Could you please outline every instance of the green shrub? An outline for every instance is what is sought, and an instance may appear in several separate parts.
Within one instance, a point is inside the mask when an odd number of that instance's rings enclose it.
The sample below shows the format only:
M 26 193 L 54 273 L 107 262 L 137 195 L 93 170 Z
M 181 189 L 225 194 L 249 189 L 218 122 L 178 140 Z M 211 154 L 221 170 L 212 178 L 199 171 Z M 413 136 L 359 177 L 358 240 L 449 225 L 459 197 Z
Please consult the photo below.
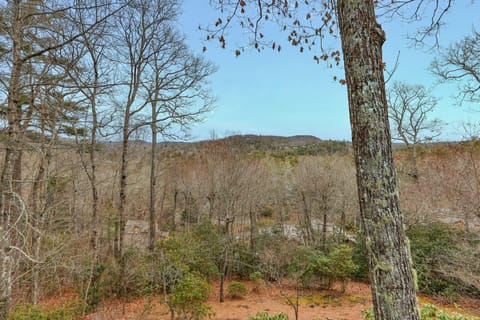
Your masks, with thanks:
M 322 276 L 326 281 L 329 288 L 334 281 L 341 281 L 341 290 L 344 291 L 348 282 L 352 276 L 356 268 L 356 266 L 352 259 L 352 248 L 346 245 L 339 245 L 339 246 L 332 248 L 330 252 L 326 255 L 321 255 L 317 257 L 314 267 L 314 272 Z
M 164 241 L 161 245 L 166 255 L 170 257 L 169 260 L 174 260 L 179 264 L 186 265 L 191 272 L 197 272 L 209 279 L 220 274 L 219 269 L 220 262 L 223 257 L 224 242 L 223 237 L 218 227 L 214 225 L 209 221 L 202 221 L 200 224 L 195 226 L 188 232 L 176 234 L 175 238 L 170 238 Z
M 105 270 L 105 266 L 102 264 L 96 264 L 93 269 L 85 271 L 83 275 L 85 283 L 91 283 L 85 289 L 84 287 L 85 292 L 81 292 L 82 296 L 85 297 L 85 312 L 88 312 L 96 308 L 102 299 L 102 295 L 101 288 L 102 284 L 100 281 L 102 274 Z
M 261 288 L 265 286 L 265 280 L 263 279 L 263 275 L 261 272 L 257 271 L 254 271 L 256 272 L 252 272 L 249 276 L 249 279 L 253 282 L 253 286 L 252 291 L 257 292 L 258 292 L 262 289 Z
M 261 272 L 257 271 L 250 273 L 249 275 L 249 279 L 252 281 L 256 281 L 260 279 L 263 279 L 263 276 Z
M 229 284 L 228 285 L 227 290 L 227 294 L 230 298 L 234 299 L 239 298 L 244 298 L 247 294 L 247 290 L 246 286 L 242 283 L 240 282 L 234 281 Z
M 237 275 L 241 278 L 246 278 L 253 272 L 259 270 L 259 257 L 252 253 L 248 243 L 236 242 L 231 247 L 232 254 L 233 256 L 231 260 L 231 270 L 233 274 Z
M 267 217 L 269 218 L 273 216 L 274 210 L 271 206 L 266 206 L 262 208 L 260 214 L 263 217 Z
M 333 249 L 328 255 L 330 262 L 333 271 L 332 276 L 335 281 L 341 281 L 341 289 L 344 293 L 347 284 L 355 270 L 356 266 L 352 259 L 352 248 L 346 245 L 340 245 Z
M 317 267 L 317 260 L 323 257 L 318 251 L 311 247 L 305 246 L 298 246 L 295 250 L 295 254 L 292 258 L 290 263 L 288 267 L 288 277 L 294 280 L 299 281 L 303 288 L 312 287 L 319 275 Z
M 368 281 L 369 277 L 368 272 L 368 266 L 367 251 L 365 242 L 365 238 L 360 231 L 356 235 L 357 242 L 356 243 L 352 250 L 352 260 L 356 267 L 352 274 L 352 278 L 356 280 L 364 281 Z
M 82 307 L 82 303 L 77 301 L 71 301 L 67 305 L 59 307 L 51 308 L 46 310 L 39 305 L 35 305 L 29 304 L 19 305 L 13 308 L 9 314 L 8 320 L 72 320 L 81 319 Z
M 427 225 L 420 225 L 412 227 L 407 234 L 410 240 L 411 253 L 415 269 L 417 273 L 419 290 L 430 294 L 447 295 L 459 290 L 461 285 L 458 281 L 441 272 L 442 268 L 447 264 L 455 263 L 451 253 L 461 250 L 459 243 L 461 242 L 461 231 L 451 226 L 441 223 L 434 223 Z
M 476 317 L 469 317 L 457 314 L 450 314 L 445 312 L 432 304 L 425 304 L 420 310 L 420 316 L 421 320 L 480 320 L 480 318 Z M 364 319 L 369 320 L 375 320 L 374 315 L 372 310 L 368 309 L 362 311 L 362 315 Z
M 288 320 L 288 315 L 282 312 L 277 314 L 271 315 L 270 315 L 266 312 L 258 312 L 255 316 L 247 318 L 249 319 L 247 320 Z
M 421 308 L 420 312 L 422 320 L 456 320 L 477 320 L 480 318 L 467 317 L 462 315 L 456 314 L 450 314 L 445 312 L 434 305 L 432 304 L 426 304 Z
M 479 253 L 478 236 L 472 233 L 468 233 L 454 226 L 438 222 L 429 224 L 420 224 L 412 226 L 406 231 L 409 239 L 413 265 L 417 275 L 417 281 L 419 292 L 446 297 L 450 300 L 455 301 L 462 294 L 480 297 L 480 288 L 478 284 L 480 269 L 477 262 L 480 257 Z M 359 240 L 352 252 L 353 260 L 357 267 L 353 274 L 354 279 L 364 280 L 368 279 L 367 251 L 362 236 L 358 235 Z M 462 270 L 461 274 L 451 270 Z
M 211 307 L 206 304 L 210 291 L 210 286 L 204 278 L 197 273 L 188 273 L 178 281 L 171 294 L 168 301 L 168 305 L 171 311 L 177 313 L 181 318 L 190 319 L 203 319 L 212 315 Z

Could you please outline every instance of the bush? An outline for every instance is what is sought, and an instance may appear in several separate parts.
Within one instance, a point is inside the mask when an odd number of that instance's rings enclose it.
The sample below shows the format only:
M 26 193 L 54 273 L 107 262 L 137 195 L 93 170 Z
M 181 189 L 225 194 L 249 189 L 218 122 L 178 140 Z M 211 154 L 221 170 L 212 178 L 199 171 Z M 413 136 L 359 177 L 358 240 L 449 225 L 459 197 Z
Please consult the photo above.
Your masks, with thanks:
M 263 217 L 265 217 L 269 218 L 273 216 L 274 210 L 271 206 L 266 206 L 262 208 L 260 214 Z
M 436 319 L 445 320 L 473 320 L 477 319 L 478 320 L 478 318 L 473 318 L 467 317 L 457 314 L 450 314 L 443 311 L 432 304 L 426 304 L 421 308 L 420 312 L 421 318 L 423 320 L 438 320 Z
M 420 316 L 421 320 L 480 320 L 476 317 L 467 317 L 462 315 L 456 314 L 450 314 L 443 311 L 434 305 L 432 304 L 425 304 L 420 310 Z M 372 310 L 368 309 L 369 310 L 362 310 L 362 315 L 364 319 L 369 320 L 374 320 L 374 315 Z
M 277 314 L 271 315 L 270 315 L 266 312 L 258 312 L 255 316 L 247 318 L 249 319 L 247 320 L 288 320 L 288 315 L 282 312 Z
M 346 288 L 346 286 L 352 275 L 357 268 L 352 259 L 352 248 L 346 245 L 340 245 L 335 247 L 326 255 L 321 255 L 315 260 L 314 272 L 321 275 L 327 282 L 329 288 L 334 281 L 341 281 L 341 287 L 342 293 Z
M 454 263 L 453 252 L 460 251 L 461 236 L 460 231 L 453 227 L 442 223 L 434 223 L 427 225 L 420 225 L 412 227 L 407 234 L 410 240 L 411 251 L 413 263 L 418 277 L 417 279 L 419 290 L 431 294 L 445 295 L 450 294 L 460 289 L 461 284 L 457 281 L 441 271 L 447 265 Z
M 81 292 L 81 295 L 85 297 L 85 312 L 88 312 L 96 308 L 102 299 L 102 295 L 101 288 L 102 284 L 100 281 L 102 274 L 105 270 L 105 266 L 102 264 L 96 264 L 93 269 L 85 271 L 83 275 L 85 283 L 91 282 L 89 286 L 83 289 L 86 292 Z
M 82 309 L 82 303 L 78 301 L 70 301 L 67 305 L 60 307 L 50 308 L 47 310 L 38 305 L 27 304 L 23 305 L 19 305 L 13 308 L 13 310 L 9 314 L 8 320 L 72 320 L 81 319 Z
M 174 288 L 172 293 L 169 298 L 168 305 L 171 311 L 177 313 L 181 318 L 190 319 L 201 319 L 212 316 L 211 307 L 206 304 L 210 291 L 210 286 L 204 278 L 197 273 L 189 273 L 182 277 L 178 282 Z
M 263 278 L 263 274 L 261 272 L 257 271 L 254 271 L 256 272 L 252 272 L 249 276 L 249 279 L 253 282 L 253 286 L 252 291 L 257 292 L 258 292 L 262 289 L 261 288 L 265 286 L 265 282 Z
M 360 231 L 356 235 L 357 242 L 356 243 L 352 250 L 352 260 L 356 267 L 352 274 L 352 278 L 356 280 L 365 281 L 369 281 L 368 266 L 367 251 L 365 242 L 365 238 Z
M 259 270 L 259 260 L 258 256 L 254 255 L 250 249 L 248 243 L 234 243 L 231 247 L 231 252 L 233 256 L 231 260 L 231 272 L 241 278 L 247 278 L 251 273 Z
M 299 282 L 302 286 L 302 288 L 313 287 L 316 279 L 318 279 L 318 274 L 316 266 L 317 262 L 322 256 L 318 251 L 311 247 L 303 246 L 298 246 L 296 249 L 295 255 L 292 257 L 290 265 L 288 267 L 288 277 Z
M 223 256 L 223 236 L 218 228 L 208 221 L 204 221 L 192 228 L 189 232 L 179 233 L 174 238 L 170 238 L 161 243 L 161 245 L 166 255 L 181 264 L 187 266 L 190 271 L 200 273 L 209 279 L 220 274 L 218 266 Z
M 227 294 L 230 298 L 235 299 L 240 298 L 244 298 L 247 294 L 247 290 L 246 286 L 242 283 L 240 282 L 234 281 L 230 283 L 227 288 Z
M 352 248 L 346 245 L 340 245 L 332 250 L 328 255 L 328 257 L 332 266 L 333 272 L 332 276 L 335 281 L 341 281 L 341 289 L 344 293 L 347 284 L 355 270 L 356 270 L 356 266 L 352 259 Z

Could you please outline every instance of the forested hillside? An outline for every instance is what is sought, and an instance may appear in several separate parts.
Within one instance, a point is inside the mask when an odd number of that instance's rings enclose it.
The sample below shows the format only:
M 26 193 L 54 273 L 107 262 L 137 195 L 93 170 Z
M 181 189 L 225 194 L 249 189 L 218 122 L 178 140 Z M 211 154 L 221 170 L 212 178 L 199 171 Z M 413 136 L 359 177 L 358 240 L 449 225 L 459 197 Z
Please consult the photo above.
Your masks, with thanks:
M 193 143 L 165 143 L 156 147 L 155 190 L 151 193 L 151 145 L 142 141 L 130 145 L 126 198 L 126 228 L 119 229 L 118 205 L 121 146 L 115 143 L 98 143 L 94 148 L 66 139 L 50 140 L 51 154 L 44 180 L 35 179 L 41 169 L 42 155 L 34 142 L 24 151 L 23 190 L 23 212 L 16 224 L 19 252 L 15 274 L 14 299 L 15 303 L 35 301 L 50 295 L 59 295 L 66 288 L 74 288 L 89 311 L 106 298 L 134 296 L 164 292 L 166 301 L 177 312 L 179 307 L 169 300 L 181 280 L 190 275 L 212 280 L 253 279 L 286 285 L 283 281 L 298 281 L 299 293 L 306 288 L 329 288 L 336 280 L 344 283 L 352 279 L 366 279 L 366 264 L 359 226 L 354 166 L 347 142 L 324 141 L 284 144 L 289 153 L 279 156 L 277 147 L 269 144 L 260 146 L 249 137 L 236 137 Z M 477 167 L 480 163 L 480 146 L 476 140 L 462 142 L 433 144 L 419 148 L 419 178 L 412 178 L 409 151 L 398 145 L 395 155 L 405 222 L 421 291 L 454 299 L 463 295 L 480 296 L 479 244 L 478 233 L 480 229 Z M 95 149 L 98 159 L 98 198 L 96 223 L 92 224 L 92 201 L 88 170 L 84 165 L 90 151 Z M 115 258 L 115 248 L 119 233 L 123 231 L 126 271 L 122 276 L 119 262 Z M 317 155 L 302 155 L 305 147 L 318 150 Z M 228 294 L 227 288 L 219 287 L 221 300 Z M 91 244 L 94 231 L 96 246 Z

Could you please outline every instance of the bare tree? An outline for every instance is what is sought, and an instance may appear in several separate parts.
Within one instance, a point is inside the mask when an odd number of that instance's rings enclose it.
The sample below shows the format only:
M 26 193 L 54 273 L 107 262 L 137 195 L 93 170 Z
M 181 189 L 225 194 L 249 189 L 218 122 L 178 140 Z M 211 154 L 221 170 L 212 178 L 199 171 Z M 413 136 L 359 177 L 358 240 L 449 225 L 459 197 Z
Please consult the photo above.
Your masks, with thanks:
M 210 107 L 212 100 L 205 86 L 207 76 L 213 72 L 212 66 L 201 58 L 189 53 L 183 41 L 183 37 L 176 32 L 173 26 L 180 12 L 178 0 L 163 1 L 135 0 L 130 2 L 116 19 L 118 30 L 112 38 L 112 43 L 116 50 L 115 55 L 109 58 L 118 65 L 117 73 L 120 79 L 112 100 L 121 116 L 118 127 L 121 139 L 121 148 L 119 180 L 118 222 L 114 251 L 115 256 L 120 266 L 120 286 L 124 289 L 125 260 L 124 255 L 124 239 L 126 219 L 129 143 L 134 134 L 145 128 L 150 128 L 155 140 L 151 150 L 150 199 L 150 247 L 152 247 L 154 238 L 155 190 L 155 150 L 157 134 L 175 134 L 171 127 L 184 129 Z
M 331 215 L 334 205 L 334 200 L 335 184 L 336 178 L 329 162 L 328 159 L 308 158 L 300 162 L 294 169 L 295 189 L 301 201 L 300 202 L 303 209 L 303 227 L 306 245 L 317 246 L 320 244 L 325 249 L 327 233 L 327 223 L 329 218 L 332 219 Z M 321 241 L 317 236 L 321 234 Z
M 206 168 L 205 173 L 212 176 L 205 178 L 208 184 L 207 188 L 208 192 L 207 197 L 213 218 L 217 220 L 218 225 L 224 227 L 224 236 L 225 238 L 223 256 L 220 262 L 220 286 L 219 290 L 220 302 L 224 302 L 224 286 L 227 275 L 227 271 L 231 264 L 233 255 L 232 248 L 234 237 L 234 227 L 242 215 L 242 207 L 248 203 L 248 198 L 249 185 L 254 183 L 251 179 L 256 168 L 256 164 L 244 158 L 239 149 L 233 146 L 226 140 L 208 141 L 204 146 L 203 162 Z
M 440 56 L 433 61 L 431 65 L 432 72 L 439 77 L 441 81 L 450 82 L 454 82 L 458 84 L 458 93 L 457 97 L 460 103 L 466 101 L 476 103 L 480 103 L 480 33 L 474 30 L 472 34 L 453 44 L 448 48 L 442 50 Z
M 76 134 L 77 139 L 80 135 L 82 140 L 76 142 L 85 145 L 78 148 L 78 153 L 91 188 L 91 205 L 90 244 L 95 256 L 98 245 L 98 219 L 99 195 L 97 183 L 97 138 L 102 125 L 100 118 L 101 111 L 98 105 L 103 97 L 110 92 L 110 88 L 115 84 L 109 75 L 112 71 L 106 58 L 108 49 L 108 44 L 109 26 L 108 21 L 99 22 L 94 32 L 87 32 L 88 26 L 113 9 L 106 2 L 96 1 L 97 5 L 83 10 L 75 10 L 77 24 L 75 27 L 83 34 L 80 38 L 69 46 L 68 54 L 75 59 L 74 66 L 70 66 L 65 70 L 78 91 L 77 97 L 87 106 L 82 124 L 83 134 Z M 88 0 L 84 0 L 84 5 L 88 6 Z M 89 156 L 85 160 L 85 155 Z
M 7 121 L 6 130 L 6 148 L 0 180 L 0 210 L 2 217 L 3 235 L 5 247 L 0 248 L 0 260 L 2 272 L 0 276 L 0 319 L 5 319 L 8 310 L 12 283 L 11 282 L 12 262 L 11 247 L 19 248 L 15 244 L 13 234 L 17 228 L 16 224 L 24 212 L 22 200 L 22 167 L 23 145 L 35 103 L 26 103 L 24 98 L 29 84 L 25 81 L 29 66 L 34 59 L 38 62 L 49 61 L 51 54 L 79 38 L 83 33 L 71 28 L 71 10 L 77 4 L 73 1 L 52 2 L 46 3 L 42 2 L 14 0 L 2 3 L 1 10 L 3 23 L 0 34 L 2 41 L 1 59 L 6 62 L 7 70 L 4 70 L 1 84 L 5 90 L 7 103 L 5 114 Z M 84 31 L 91 31 L 99 21 L 95 21 Z M 109 12 L 106 16 L 98 17 L 102 21 L 108 19 L 113 13 Z
M 153 251 L 155 237 L 156 205 L 157 147 L 158 135 L 172 139 L 179 137 L 179 132 L 185 131 L 192 123 L 200 121 L 201 115 L 210 110 L 214 101 L 206 87 L 207 79 L 215 70 L 211 64 L 189 52 L 181 35 L 170 26 L 163 26 L 155 41 L 157 49 L 153 54 L 150 64 L 152 79 L 144 84 L 150 103 L 152 117 L 145 122 L 150 127 L 152 140 L 150 156 L 150 163 L 149 238 L 149 249 Z
M 435 108 L 437 104 L 437 99 L 431 95 L 429 91 L 422 85 L 411 85 L 399 82 L 395 82 L 388 92 L 387 96 L 389 111 L 389 117 L 394 130 L 393 139 L 404 143 L 409 150 L 413 167 L 411 175 L 415 180 L 418 179 L 417 150 L 417 146 L 423 143 L 432 141 L 441 134 L 441 130 L 443 125 L 442 121 L 435 119 L 430 120 L 429 116 Z
M 453 155 L 442 169 L 438 171 L 442 181 L 441 185 L 445 191 L 444 193 L 452 206 L 452 212 L 458 213 L 454 218 L 462 218 L 466 232 L 470 232 L 471 223 L 480 217 L 480 143 L 478 137 L 480 132 L 478 125 L 470 124 L 464 124 L 464 140 L 453 147 Z

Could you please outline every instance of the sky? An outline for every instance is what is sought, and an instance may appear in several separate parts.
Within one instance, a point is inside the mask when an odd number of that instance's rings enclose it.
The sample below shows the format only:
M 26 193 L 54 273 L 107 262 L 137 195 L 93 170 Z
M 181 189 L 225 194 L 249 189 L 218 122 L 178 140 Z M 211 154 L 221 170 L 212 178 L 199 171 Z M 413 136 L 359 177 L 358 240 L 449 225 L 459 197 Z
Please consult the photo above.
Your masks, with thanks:
M 313 59 L 313 53 L 302 53 L 284 42 L 280 53 L 267 49 L 259 53 L 252 48 L 248 48 L 239 56 L 235 57 L 235 51 L 238 47 L 248 45 L 248 36 L 238 28 L 229 31 L 226 50 L 221 48 L 218 41 L 205 42 L 205 33 L 198 29 L 199 25 L 205 26 L 216 21 L 218 15 L 208 4 L 208 0 L 184 0 L 183 13 L 179 20 L 180 28 L 185 35 L 187 43 L 195 53 L 201 54 L 217 66 L 218 71 L 210 77 L 210 84 L 213 94 L 217 99 L 214 110 L 206 115 L 204 122 L 192 126 L 192 140 L 202 140 L 210 138 L 213 131 L 218 136 L 237 134 L 277 135 L 285 136 L 300 135 L 313 135 L 326 140 L 352 140 L 348 112 L 347 88 L 332 80 L 335 75 L 343 79 L 343 71 L 340 67 L 328 68 L 324 63 L 317 64 Z M 454 98 L 457 84 L 439 84 L 437 79 L 430 73 L 429 66 L 439 51 L 423 48 L 413 48 L 407 36 L 415 31 L 418 25 L 396 21 L 380 21 L 388 39 L 383 46 L 383 53 L 387 68 L 394 65 L 398 55 L 398 66 L 390 82 L 403 81 L 409 84 L 420 84 L 432 89 L 432 94 L 440 99 L 437 107 L 430 117 L 439 119 L 447 123 L 441 135 L 440 140 L 459 140 L 463 137 L 462 122 L 480 122 L 480 112 L 471 112 L 475 108 L 480 111 L 480 107 L 466 104 L 458 106 Z M 480 1 L 466 0 L 455 1 L 453 9 L 443 20 L 445 24 L 440 34 L 440 46 L 447 46 L 461 39 L 475 29 L 480 30 L 478 15 L 480 11 Z M 285 40 L 286 34 L 271 30 L 272 38 Z M 340 49 L 339 43 L 331 42 L 332 47 Z M 203 52 L 204 45 L 208 49 Z

